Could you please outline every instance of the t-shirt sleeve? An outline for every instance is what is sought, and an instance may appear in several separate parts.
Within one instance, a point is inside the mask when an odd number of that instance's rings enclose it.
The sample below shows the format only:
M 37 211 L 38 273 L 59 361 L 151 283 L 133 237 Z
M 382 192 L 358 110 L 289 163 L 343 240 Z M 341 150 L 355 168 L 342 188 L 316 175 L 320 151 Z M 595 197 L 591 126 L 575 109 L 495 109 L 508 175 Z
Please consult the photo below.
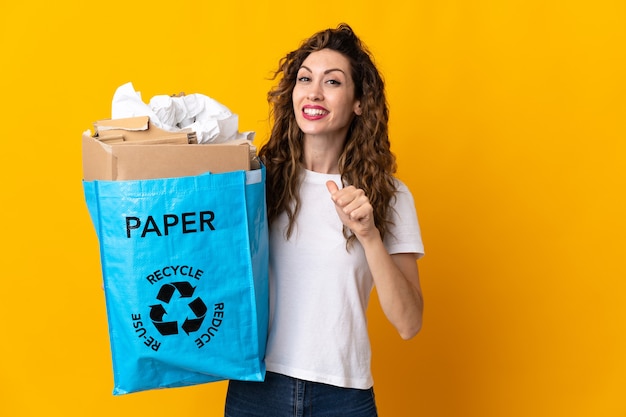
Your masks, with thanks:
M 417 259 L 421 258 L 424 254 L 424 250 L 419 223 L 413 197 L 410 191 L 406 185 L 400 181 L 396 180 L 398 186 L 395 201 L 392 199 L 392 209 L 390 214 L 392 223 L 389 228 L 384 240 L 385 246 L 390 254 L 405 253 L 415 253 Z

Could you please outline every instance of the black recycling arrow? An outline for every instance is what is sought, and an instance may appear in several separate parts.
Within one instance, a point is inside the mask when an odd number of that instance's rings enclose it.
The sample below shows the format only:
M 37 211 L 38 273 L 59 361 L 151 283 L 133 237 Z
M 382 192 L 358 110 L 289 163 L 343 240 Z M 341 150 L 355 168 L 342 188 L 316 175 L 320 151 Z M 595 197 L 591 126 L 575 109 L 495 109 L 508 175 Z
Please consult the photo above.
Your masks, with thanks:
M 188 304 L 193 313 L 198 317 L 204 317 L 208 309 L 207 308 L 205 304 L 201 299 L 202 298 L 197 297 L 197 298 L 192 301 L 192 302 Z
M 158 305 L 154 305 L 150 306 L 150 316 L 151 320 L 160 322 L 163 321 L 163 316 L 167 313 L 165 309 L 161 304 L 156 304 Z
M 181 294 L 181 298 L 184 297 L 192 297 L 194 293 L 195 289 L 189 282 L 175 282 L 171 283 L 179 292 Z
M 157 295 L 157 299 L 166 303 L 169 303 L 176 289 L 180 294 L 181 298 L 185 298 L 192 297 L 194 293 L 195 289 L 189 282 L 172 282 L 174 283 L 165 284 L 161 287 Z
M 162 335 L 167 335 L 178 334 L 178 326 L 176 321 L 164 322 L 162 317 L 167 313 L 165 309 L 162 305 L 159 304 L 150 306 L 150 317 L 154 325 L 161 334 Z
M 157 295 L 157 299 L 166 303 L 169 303 L 175 290 L 174 286 L 170 284 L 164 284 L 160 289 L 158 294 Z
M 161 335 L 165 336 L 169 335 L 178 334 L 178 326 L 176 321 L 168 322 L 153 322 L 154 325 Z
M 198 330 L 202 324 L 206 313 L 208 309 L 202 300 L 198 297 L 188 304 L 193 313 L 196 315 L 196 318 L 186 318 L 184 322 L 181 327 L 187 335 Z
M 204 317 L 200 318 L 192 319 L 186 318 L 181 327 L 185 332 L 188 335 L 193 332 L 198 331 L 201 326 L 204 319 Z

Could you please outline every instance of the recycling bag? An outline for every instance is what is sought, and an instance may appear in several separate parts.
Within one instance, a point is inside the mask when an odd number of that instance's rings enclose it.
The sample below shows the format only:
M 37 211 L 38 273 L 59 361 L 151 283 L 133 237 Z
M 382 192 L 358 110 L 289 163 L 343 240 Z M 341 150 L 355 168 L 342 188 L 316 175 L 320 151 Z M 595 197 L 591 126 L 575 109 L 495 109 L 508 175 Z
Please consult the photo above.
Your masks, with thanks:
M 158 388 L 177 387 L 228 379 L 259 381 L 265 378 L 264 358 L 268 319 L 268 238 L 265 199 L 265 167 L 257 170 L 160 179 L 116 181 L 83 181 L 86 203 L 98 237 L 112 358 L 114 383 L 113 395 L 118 395 Z

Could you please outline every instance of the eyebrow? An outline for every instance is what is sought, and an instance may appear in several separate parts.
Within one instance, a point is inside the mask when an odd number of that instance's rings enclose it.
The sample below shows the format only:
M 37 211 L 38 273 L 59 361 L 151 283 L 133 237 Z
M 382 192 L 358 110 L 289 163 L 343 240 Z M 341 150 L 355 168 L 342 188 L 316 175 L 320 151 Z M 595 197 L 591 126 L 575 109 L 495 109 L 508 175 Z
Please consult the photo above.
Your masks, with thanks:
M 325 75 L 330 73 L 333 72 L 338 71 L 344 74 L 345 76 L 345 72 L 341 69 L 339 68 L 330 68 L 332 69 L 325 70 L 324 73 Z M 305 69 L 309 71 L 309 72 L 313 72 L 311 69 L 304 65 L 303 65 L 299 68 L 301 69 Z

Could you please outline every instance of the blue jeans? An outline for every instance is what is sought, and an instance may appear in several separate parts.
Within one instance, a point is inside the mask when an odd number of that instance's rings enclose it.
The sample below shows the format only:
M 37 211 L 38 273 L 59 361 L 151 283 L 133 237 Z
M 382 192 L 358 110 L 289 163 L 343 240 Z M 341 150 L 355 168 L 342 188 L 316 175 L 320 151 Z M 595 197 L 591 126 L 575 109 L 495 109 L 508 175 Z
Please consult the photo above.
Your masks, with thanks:
M 301 380 L 275 373 L 267 372 L 265 382 L 253 382 L 233 381 L 229 382 L 225 408 L 225 417 L 330 417 L 334 416 L 347 417 L 376 417 L 377 413 L 373 389 L 356 389 L 344 388 L 313 382 Z

